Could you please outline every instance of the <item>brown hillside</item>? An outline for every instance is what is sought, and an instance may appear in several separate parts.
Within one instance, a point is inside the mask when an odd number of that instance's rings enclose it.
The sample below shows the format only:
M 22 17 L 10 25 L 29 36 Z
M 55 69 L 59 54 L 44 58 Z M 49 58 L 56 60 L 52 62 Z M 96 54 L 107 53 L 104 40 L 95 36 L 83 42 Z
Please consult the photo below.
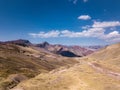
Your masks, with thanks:
M 33 77 L 41 73 L 47 72 L 60 67 L 63 66 L 69 66 L 74 64 L 78 62 L 77 60 L 70 59 L 50 53 L 42 49 L 34 47 L 35 46 L 23 46 L 10 43 L 1 43 L 0 46 L 0 87 L 3 86 L 7 87 L 12 85 L 10 83 L 12 83 L 13 87 L 17 84 L 15 83 L 13 79 L 12 81 L 10 77 L 11 75 L 15 75 L 15 78 L 17 73 L 17 77 L 19 76 L 29 78 Z M 7 78 L 9 78 L 9 79 L 10 80 L 6 79 Z M 16 84 L 14 85 L 13 85 L 14 83 Z M 19 79 L 18 82 L 20 81 Z
M 79 60 L 79 64 L 77 64 L 69 68 L 62 68 L 54 70 L 48 73 L 43 73 L 39 75 L 34 78 L 21 83 L 15 88 L 11 90 L 120 90 L 120 53 L 120 44 L 116 44 L 107 47 L 87 57 L 81 58 L 74 58 L 78 60 Z

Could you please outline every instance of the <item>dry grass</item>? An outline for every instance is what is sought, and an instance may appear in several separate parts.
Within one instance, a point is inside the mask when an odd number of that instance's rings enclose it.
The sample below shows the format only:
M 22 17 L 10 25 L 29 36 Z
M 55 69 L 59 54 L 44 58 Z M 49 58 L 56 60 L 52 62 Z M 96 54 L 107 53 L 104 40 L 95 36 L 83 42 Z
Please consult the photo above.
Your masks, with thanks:
M 23 90 L 119 90 L 120 86 L 120 81 L 113 78 L 107 76 L 107 75 L 100 73 L 97 72 L 90 67 L 90 66 L 84 64 L 82 65 L 77 65 L 68 69 L 63 69 L 59 71 L 53 73 L 53 71 L 48 74 L 41 74 L 38 76 L 32 79 L 27 81 L 20 84 L 17 88 L 23 87 Z
M 63 68 L 54 70 L 48 73 L 43 73 L 39 75 L 34 78 L 24 82 L 20 83 L 14 90 L 17 90 L 17 88 L 23 90 L 120 90 L 120 80 L 111 76 L 107 74 L 108 72 L 109 71 L 120 73 L 120 44 L 116 44 L 108 47 L 89 56 L 81 59 L 77 58 L 80 60 L 80 63 L 73 66 L 69 68 Z M 107 73 L 104 73 L 104 71 L 100 72 L 102 71 L 95 69 L 97 67 L 99 67 L 99 68 L 104 70 L 104 68 Z M 96 67 L 93 68 L 89 63 L 94 64 L 95 64 Z
M 50 71 L 56 68 L 58 68 L 62 66 L 68 66 L 72 65 L 76 63 L 78 63 L 78 61 L 72 60 L 74 59 L 68 60 L 68 58 L 64 58 L 60 56 L 58 56 L 48 53 L 47 52 L 43 50 L 39 50 L 35 49 L 32 47 L 24 47 L 12 44 L 0 44 L 0 78 L 4 79 L 5 80 L 0 81 L 0 87 L 2 86 L 6 86 L 10 85 L 6 83 L 11 83 L 11 81 L 5 81 L 7 77 L 8 77 L 13 74 L 21 74 L 29 78 L 32 78 L 41 73 L 45 73 Z

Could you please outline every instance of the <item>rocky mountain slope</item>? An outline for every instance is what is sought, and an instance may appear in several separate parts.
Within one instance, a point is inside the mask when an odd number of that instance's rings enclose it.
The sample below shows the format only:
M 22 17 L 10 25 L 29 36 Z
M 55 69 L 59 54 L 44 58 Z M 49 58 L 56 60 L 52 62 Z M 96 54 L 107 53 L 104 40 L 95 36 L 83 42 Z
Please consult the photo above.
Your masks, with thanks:
M 5 42 L 1 42 L 7 44 L 7 43 L 10 44 L 8 43 L 19 45 L 24 47 L 27 46 L 33 46 L 37 48 L 41 48 L 47 51 L 48 52 L 59 55 L 67 57 L 81 57 L 86 56 L 94 52 L 94 50 L 92 50 L 92 49 L 79 46 L 69 46 L 54 44 L 56 45 L 49 44 L 48 42 L 44 42 L 39 44 L 33 44 L 27 40 L 20 39 L 18 40 L 9 41 Z
M 26 40 L 15 40 L 17 41 L 1 42 L 0 45 L 0 90 L 3 90 L 7 88 L 7 89 L 12 88 L 25 79 L 25 80 L 33 77 L 41 73 L 49 72 L 50 71 L 57 68 L 64 66 L 68 67 L 77 63 L 79 62 L 76 60 L 71 59 L 66 57 L 62 57 L 62 56 L 51 53 L 42 48 L 35 47 L 35 46 L 28 41 Z
M 86 56 L 94 52 L 93 50 L 78 46 L 72 46 L 58 45 L 52 45 L 47 42 L 44 42 L 40 44 L 35 45 L 38 47 L 43 48 L 47 50 L 56 54 L 63 55 L 61 56 L 74 57 L 79 57 Z
M 43 73 L 31 79 L 24 82 L 21 82 L 18 86 L 11 90 L 120 90 L 120 52 L 120 43 L 119 43 L 117 44 L 116 44 L 109 46 L 86 57 L 80 58 L 74 58 L 74 60 L 79 60 L 79 63 L 78 63 L 71 67 L 66 68 L 66 67 L 53 70 L 48 73 Z

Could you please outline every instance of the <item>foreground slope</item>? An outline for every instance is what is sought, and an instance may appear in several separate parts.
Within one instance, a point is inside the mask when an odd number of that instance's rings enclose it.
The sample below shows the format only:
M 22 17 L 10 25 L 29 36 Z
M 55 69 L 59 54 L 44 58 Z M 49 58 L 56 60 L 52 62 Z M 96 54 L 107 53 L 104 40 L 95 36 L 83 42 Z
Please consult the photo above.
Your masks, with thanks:
M 62 66 L 69 66 L 74 64 L 79 62 L 72 59 L 69 59 L 64 57 L 53 54 L 48 52 L 43 49 L 35 47 L 31 45 L 27 45 L 28 43 L 27 41 L 27 44 L 23 42 L 17 42 L 17 44 L 12 42 L 13 43 L 9 42 L 6 43 L 0 43 L 0 90 L 1 90 L 1 88 L 7 89 L 5 88 L 12 88 L 18 84 L 20 82 L 25 79 L 25 80 L 35 76 L 39 74 L 44 72 L 48 72 L 54 69 L 58 68 Z
M 43 73 L 39 75 L 34 78 L 24 82 L 21 83 L 15 88 L 11 90 L 120 90 L 120 67 L 119 69 L 120 63 L 120 43 L 118 44 L 112 45 L 105 48 L 87 57 L 81 58 L 74 58 L 78 60 L 79 60 L 79 64 L 74 65 L 73 67 L 67 68 L 62 68 L 54 70 L 48 73 Z

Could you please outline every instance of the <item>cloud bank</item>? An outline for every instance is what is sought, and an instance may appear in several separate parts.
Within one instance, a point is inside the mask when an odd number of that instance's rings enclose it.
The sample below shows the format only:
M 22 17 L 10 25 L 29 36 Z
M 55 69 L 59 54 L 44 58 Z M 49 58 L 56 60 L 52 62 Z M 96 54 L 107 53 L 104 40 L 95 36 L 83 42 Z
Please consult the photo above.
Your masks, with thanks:
M 92 27 L 97 27 L 97 28 L 101 27 L 102 28 L 113 27 L 120 26 L 120 22 L 118 21 L 113 21 L 105 22 L 107 21 L 101 22 L 97 22 L 95 21 Z
M 60 35 L 60 31 L 56 30 L 55 32 L 54 30 L 47 32 L 43 32 L 43 31 L 39 33 L 30 33 L 28 34 L 35 38 L 39 38 L 37 37 L 41 38 L 45 38 L 58 37 Z
M 50 38 L 61 37 L 76 38 L 82 38 L 80 37 L 87 38 L 96 38 L 104 40 L 108 42 L 120 42 L 120 32 L 116 30 L 111 30 L 108 28 L 114 28 L 120 26 L 120 22 L 118 21 L 112 21 L 106 22 L 108 21 L 100 22 L 95 22 L 97 21 L 93 22 L 93 25 L 92 25 L 87 28 L 82 30 L 83 31 L 78 32 L 67 30 L 52 30 L 48 32 L 31 33 L 29 33 L 29 35 L 35 38 Z M 108 31 L 110 32 L 106 34 L 105 32 Z

